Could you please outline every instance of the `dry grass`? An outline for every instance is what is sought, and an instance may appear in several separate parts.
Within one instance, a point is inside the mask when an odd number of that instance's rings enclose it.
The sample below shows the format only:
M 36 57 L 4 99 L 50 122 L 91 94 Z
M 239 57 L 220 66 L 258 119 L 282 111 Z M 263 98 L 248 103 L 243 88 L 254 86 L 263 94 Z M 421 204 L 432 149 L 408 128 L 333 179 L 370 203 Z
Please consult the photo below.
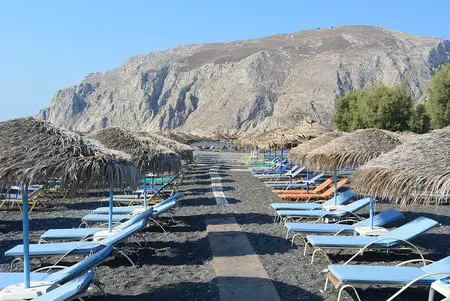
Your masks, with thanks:
M 124 153 L 108 149 L 91 140 L 69 131 L 58 129 L 45 122 L 29 117 L 0 122 L 0 181 L 2 186 L 7 187 L 18 181 L 22 181 L 30 183 L 42 183 L 55 178 L 59 180 L 61 187 L 75 189 L 83 187 L 102 187 L 113 185 L 117 187 L 127 184 L 134 185 L 138 174 L 136 166 L 130 161 L 131 157 Z
M 91 134 L 89 137 L 98 141 L 106 147 L 124 152 L 130 154 L 137 167 L 143 172 L 151 171 L 156 173 L 163 172 L 176 172 L 180 170 L 181 166 L 180 156 L 173 151 L 157 143 L 154 139 L 142 137 L 132 133 L 130 131 L 118 128 L 109 128 Z
M 355 168 L 384 153 L 393 149 L 402 143 L 401 135 L 393 132 L 376 129 L 361 129 L 347 134 L 311 151 L 306 157 L 307 166 L 313 170 L 331 171 L 342 168 Z
M 444 199 L 449 197 L 450 189 L 450 126 L 443 129 L 431 132 L 423 135 L 419 135 L 393 150 L 380 156 L 361 167 L 356 172 L 352 177 L 351 185 L 356 192 L 382 198 L 386 198 L 401 204 L 405 204 L 410 201 L 424 200 L 427 204 L 433 201 L 437 203 Z

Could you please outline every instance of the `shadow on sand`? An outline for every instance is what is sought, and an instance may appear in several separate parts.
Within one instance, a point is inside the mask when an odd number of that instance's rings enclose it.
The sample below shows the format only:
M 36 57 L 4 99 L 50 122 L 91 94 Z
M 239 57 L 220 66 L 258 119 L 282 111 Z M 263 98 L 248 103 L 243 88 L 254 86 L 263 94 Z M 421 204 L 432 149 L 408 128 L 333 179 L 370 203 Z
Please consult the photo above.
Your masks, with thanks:
M 216 301 L 220 301 L 219 294 L 218 283 L 236 284 L 236 286 L 248 287 L 255 286 L 255 295 L 252 299 L 252 293 L 248 291 L 244 291 L 248 298 L 244 299 L 251 301 L 256 300 L 258 294 L 256 292 L 258 285 L 268 281 L 267 279 L 251 277 L 233 277 L 218 277 L 207 283 L 199 282 L 184 282 L 171 284 L 156 288 L 149 288 L 149 292 L 141 295 L 114 295 L 110 294 L 105 297 L 98 297 L 90 299 L 92 300 L 122 300 L 126 301 L 137 300 L 167 300 L 176 301 L 195 300 Z M 323 296 L 307 291 L 300 287 L 277 281 L 272 281 L 279 295 L 281 300 L 323 300 Z M 244 300 L 241 296 L 235 300 Z

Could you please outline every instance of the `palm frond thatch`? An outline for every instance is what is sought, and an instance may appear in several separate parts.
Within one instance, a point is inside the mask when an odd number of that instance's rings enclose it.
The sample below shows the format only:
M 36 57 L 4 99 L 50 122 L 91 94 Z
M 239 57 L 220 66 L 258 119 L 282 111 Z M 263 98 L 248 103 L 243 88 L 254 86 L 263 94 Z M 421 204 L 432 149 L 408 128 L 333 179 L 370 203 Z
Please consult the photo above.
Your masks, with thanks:
M 141 137 L 148 138 L 159 144 L 168 148 L 177 153 L 181 158 L 181 159 L 188 160 L 192 160 L 193 158 L 193 153 L 194 149 L 190 146 L 186 144 L 167 138 L 161 135 L 156 134 L 147 132 L 138 132 L 137 135 Z
M 330 142 L 334 139 L 339 138 L 347 133 L 341 132 L 328 132 L 317 137 L 313 139 L 306 141 L 291 149 L 288 154 L 288 159 L 292 161 L 297 164 L 304 165 L 306 157 L 309 152 Z
M 98 141 L 106 147 L 124 152 L 130 154 L 137 167 L 143 172 L 150 171 L 159 173 L 160 172 L 175 172 L 179 171 L 181 167 L 181 163 L 179 155 L 166 147 L 158 144 L 152 139 L 138 136 L 127 130 L 116 128 L 108 128 L 91 134 L 89 137 Z
M 306 156 L 306 165 L 313 170 L 331 171 L 342 168 L 355 168 L 382 154 L 391 150 L 402 143 L 399 134 L 393 132 L 377 129 L 360 129 L 335 139 L 323 146 L 315 149 Z
M 320 125 L 313 124 L 313 125 L 303 123 L 294 127 L 281 127 L 256 135 L 249 135 L 240 137 L 237 141 L 237 144 L 244 146 L 258 146 L 259 148 L 272 147 L 293 147 L 307 140 L 315 138 L 328 131 L 328 129 Z
M 164 133 L 164 137 L 165 136 L 173 140 L 177 141 L 181 143 L 188 144 L 200 141 L 205 140 L 205 137 L 203 137 L 189 133 L 182 132 L 176 131 L 168 131 Z
M 417 135 L 415 138 L 391 151 L 380 156 L 370 161 L 358 169 L 352 177 L 351 186 L 356 192 L 377 197 L 389 199 L 398 203 L 404 204 L 410 200 L 414 201 L 420 199 L 429 202 L 433 200 L 438 201 L 450 197 L 450 127 L 445 128 L 421 135 Z
M 80 187 L 103 187 L 111 185 L 120 186 L 127 184 L 135 185 L 138 174 L 136 166 L 130 161 L 131 157 L 124 153 L 107 149 L 95 142 L 85 138 L 76 133 L 58 129 L 47 123 L 29 117 L 0 122 L 0 182 L 3 187 L 11 186 L 15 181 L 34 182 L 44 182 L 56 177 L 60 182 L 60 186 L 73 189 Z

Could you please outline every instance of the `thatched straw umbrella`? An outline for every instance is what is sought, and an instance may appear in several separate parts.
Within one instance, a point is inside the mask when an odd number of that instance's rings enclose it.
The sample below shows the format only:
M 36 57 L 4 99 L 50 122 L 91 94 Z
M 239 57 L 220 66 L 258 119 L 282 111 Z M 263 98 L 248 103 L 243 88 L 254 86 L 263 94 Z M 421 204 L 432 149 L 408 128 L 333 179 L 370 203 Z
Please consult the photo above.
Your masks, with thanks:
M 306 157 L 307 165 L 313 169 L 317 170 L 332 171 L 343 168 L 355 168 L 382 154 L 391 150 L 402 143 L 401 135 L 393 132 L 377 129 L 361 129 L 337 138 L 322 146 L 311 151 Z
M 168 148 L 176 153 L 184 160 L 192 160 L 193 158 L 193 153 L 194 149 L 190 146 L 186 144 L 167 138 L 161 135 L 156 134 L 147 132 L 138 132 L 137 135 L 141 137 L 148 138 L 157 143 L 163 146 Z
M 450 127 L 445 128 L 421 135 L 417 135 L 415 138 L 391 151 L 382 155 L 362 166 L 358 169 L 352 177 L 351 186 L 356 192 L 378 197 L 390 199 L 403 205 L 408 201 L 415 201 L 421 199 L 428 203 L 434 199 L 438 205 L 441 200 L 449 197 L 450 187 Z
M 388 131 L 377 129 L 361 129 L 335 139 L 321 147 L 317 148 L 309 153 L 306 157 L 307 166 L 316 170 L 333 171 L 335 187 L 334 192 L 335 201 L 337 197 L 336 185 L 337 179 L 336 173 L 337 169 L 345 168 L 349 168 L 353 169 L 384 153 L 393 149 L 402 143 L 399 134 Z M 373 203 L 371 202 L 370 210 L 371 220 L 371 227 L 373 219 Z
M 316 124 L 300 123 L 302 124 L 292 127 L 281 127 L 259 134 L 242 136 L 235 142 L 239 145 L 244 146 L 255 146 L 266 149 L 267 147 L 270 152 L 272 148 L 281 148 L 282 156 L 283 154 L 284 148 L 291 148 L 305 141 L 315 138 L 328 131 L 328 129 L 320 125 Z
M 131 155 L 133 160 L 144 175 L 143 181 L 144 195 L 143 203 L 145 210 L 148 206 L 147 197 L 147 177 L 146 172 L 149 171 L 156 173 L 179 171 L 181 167 L 181 163 L 179 155 L 173 151 L 159 144 L 153 139 L 143 137 L 126 130 L 118 128 L 108 128 L 91 134 L 90 137 L 98 141 L 107 147 L 125 152 Z M 151 180 L 154 181 L 154 175 Z
M 60 178 L 60 186 L 75 189 L 82 186 L 94 186 L 134 184 L 138 172 L 136 166 L 128 160 L 128 157 L 124 154 L 106 149 L 74 133 L 57 129 L 47 123 L 39 121 L 33 118 L 23 118 L 0 122 L 0 182 L 3 187 L 10 185 L 16 181 L 21 181 L 22 187 L 24 264 L 25 288 L 30 288 L 29 239 L 28 216 L 28 184 L 34 181 L 43 182 L 53 178 Z M 112 205 L 110 205 L 110 217 L 109 232 L 112 228 Z
M 288 154 L 288 159 L 294 162 L 294 163 L 304 165 L 306 157 L 308 153 L 317 148 L 325 145 L 333 140 L 342 136 L 346 133 L 343 132 L 330 132 L 321 135 L 313 139 L 306 141 L 291 149 Z
M 328 132 L 317 137 L 313 139 L 306 141 L 291 149 L 288 154 L 288 159 L 297 164 L 304 165 L 306 158 L 307 154 L 317 148 L 327 144 L 334 139 L 338 138 L 344 135 L 344 132 Z M 309 168 L 306 169 L 307 174 L 306 178 L 309 179 Z M 307 181 L 306 187 L 307 193 L 309 190 L 309 184 Z
M 100 130 L 88 136 L 98 141 L 106 147 L 128 153 L 131 155 L 133 160 L 142 172 L 151 171 L 156 173 L 161 172 L 168 172 L 179 171 L 181 167 L 180 158 L 178 154 L 168 148 L 157 143 L 154 139 L 143 137 L 133 133 L 130 131 L 118 128 L 106 128 L 108 129 Z

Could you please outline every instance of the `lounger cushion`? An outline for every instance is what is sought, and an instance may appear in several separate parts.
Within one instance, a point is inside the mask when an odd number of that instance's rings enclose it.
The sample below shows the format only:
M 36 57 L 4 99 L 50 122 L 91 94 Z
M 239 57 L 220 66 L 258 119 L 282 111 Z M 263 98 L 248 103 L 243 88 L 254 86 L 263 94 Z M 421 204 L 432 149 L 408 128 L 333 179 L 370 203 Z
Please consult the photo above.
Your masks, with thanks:
M 343 233 L 353 233 L 356 226 L 370 226 L 370 221 L 368 218 L 353 225 L 338 224 L 304 223 L 285 223 L 286 228 L 292 232 L 313 233 L 336 233 L 342 230 Z M 383 226 L 391 223 L 396 220 L 402 219 L 404 218 L 403 214 L 393 209 L 389 209 L 375 215 L 373 222 L 374 226 Z
M 10 285 L 12 285 L 25 282 L 24 281 L 24 273 L 22 272 L 12 272 L 10 273 L 6 272 L 2 272 L 4 273 L 0 273 L 0 290 L 1 290 Z M 30 276 L 30 281 L 42 281 L 49 274 L 45 273 L 31 273 Z
M 272 203 L 271 206 L 274 210 L 306 210 L 323 209 L 322 204 L 314 203 L 304 203 L 300 204 L 296 203 L 288 203 L 284 202 L 286 203 Z
M 102 230 L 107 230 L 104 228 L 75 228 L 73 229 L 54 229 L 46 231 L 45 233 L 41 235 L 41 238 L 49 240 L 52 239 L 65 239 L 69 240 L 74 239 L 81 239 Z M 153 208 L 149 208 L 149 209 L 139 214 L 134 216 L 126 221 L 114 227 L 115 230 L 122 230 L 130 226 L 139 221 L 147 218 L 153 214 Z
M 400 212 L 394 209 L 389 209 L 376 214 L 373 218 L 373 225 L 379 227 L 387 225 L 396 221 L 404 219 L 404 215 Z M 370 218 L 361 221 L 355 224 L 357 226 L 370 226 Z
M 306 238 L 311 245 L 315 247 L 327 247 L 350 248 L 361 248 L 377 239 L 377 237 L 357 236 L 339 236 L 317 235 L 308 235 Z M 373 246 L 379 246 L 383 247 L 385 244 L 381 242 Z
M 450 256 L 447 256 L 447 257 L 421 268 L 424 272 L 425 273 L 445 272 L 449 272 L 450 270 Z M 433 277 L 437 277 L 439 279 L 443 277 L 447 277 L 449 275 L 437 275 Z
M 117 207 L 113 207 L 113 214 L 117 214 L 130 213 L 137 209 L 143 208 L 142 204 L 137 206 L 131 206 Z M 95 214 L 109 214 L 109 207 L 98 207 L 100 208 L 96 208 L 93 212 Z
M 109 220 L 109 215 L 105 214 L 90 214 L 86 215 L 81 219 L 85 222 L 108 222 Z M 133 217 L 133 215 L 123 214 L 113 214 L 112 219 L 113 222 L 118 222 L 127 220 Z
M 355 212 L 360 209 L 366 206 L 370 203 L 370 198 L 364 198 L 344 206 L 343 205 L 342 210 L 329 211 L 323 210 L 277 210 L 277 214 L 280 216 L 305 217 L 319 217 L 338 218 L 349 214 L 349 212 Z
M 323 208 L 322 204 L 312 203 L 304 203 L 300 204 L 292 203 L 273 203 L 271 205 L 273 209 L 278 210 L 284 209 L 285 210 L 308 210 L 321 209 Z M 324 202 L 324 204 L 329 205 L 333 205 L 336 203 L 337 205 L 341 205 L 349 201 L 354 195 L 354 193 L 350 189 L 338 195 L 336 199 L 332 198 Z
M 88 214 L 82 218 L 83 221 L 88 222 L 108 222 L 109 220 L 109 215 L 107 214 Z M 174 201 L 161 206 L 156 207 L 158 209 L 148 208 L 152 210 L 152 214 L 155 215 L 159 214 L 163 211 L 165 211 L 169 208 L 174 206 L 177 203 Z M 112 218 L 114 222 L 125 221 L 137 216 L 138 215 L 124 214 L 113 214 Z
M 52 229 L 48 230 L 41 235 L 41 238 L 45 240 L 60 239 L 81 239 L 102 230 L 105 230 L 105 228 L 74 228 L 72 229 Z
M 438 272 L 448 272 L 450 269 L 450 256 L 449 256 L 424 267 L 411 267 L 379 266 L 357 265 L 329 265 L 328 269 L 338 280 L 344 284 L 346 283 L 377 284 L 390 284 L 403 285 L 419 277 L 429 273 Z M 436 280 L 448 276 L 440 274 L 428 276 L 418 281 L 417 284 L 429 285 Z
M 29 248 L 30 252 L 30 256 L 38 256 L 43 257 L 48 256 L 65 254 L 69 252 L 72 254 L 87 254 L 92 252 L 96 252 L 108 245 L 109 246 L 114 245 L 141 229 L 146 225 L 146 220 L 141 220 L 132 225 L 101 241 L 101 243 L 88 242 L 84 241 L 42 244 L 30 244 Z M 5 256 L 10 256 L 19 257 L 23 256 L 23 245 L 18 245 L 13 248 L 5 252 Z
M 353 233 L 355 227 L 344 224 L 328 224 L 306 223 L 285 223 L 286 228 L 291 231 L 295 232 L 310 233 L 334 233 L 338 232 L 342 230 L 343 233 Z
M 72 250 L 74 250 L 71 254 L 84 254 L 97 251 L 104 247 L 102 245 L 94 243 L 79 241 L 75 242 L 64 242 L 60 243 L 38 244 L 30 244 L 30 256 L 47 256 L 64 254 Z M 23 245 L 18 245 L 5 252 L 5 256 L 10 256 L 19 257 L 23 256 Z
M 356 283 L 367 284 L 371 283 L 384 284 L 397 284 L 401 285 L 407 283 L 415 278 L 425 274 L 420 268 L 412 267 L 379 266 L 357 265 L 330 265 L 329 270 L 341 283 Z M 420 282 L 425 283 L 431 283 L 433 280 L 425 278 Z
M 429 230 L 439 224 L 435 221 L 425 217 L 420 217 L 394 230 L 382 234 L 377 237 L 365 237 L 359 236 L 355 237 L 341 236 L 328 236 L 308 235 L 307 239 L 313 246 L 318 247 L 356 248 L 361 248 L 372 242 L 376 241 L 378 242 L 372 244 L 371 247 L 378 248 L 391 248 L 401 244 L 403 239 L 408 241 Z M 384 238 L 386 240 L 379 240 Z

